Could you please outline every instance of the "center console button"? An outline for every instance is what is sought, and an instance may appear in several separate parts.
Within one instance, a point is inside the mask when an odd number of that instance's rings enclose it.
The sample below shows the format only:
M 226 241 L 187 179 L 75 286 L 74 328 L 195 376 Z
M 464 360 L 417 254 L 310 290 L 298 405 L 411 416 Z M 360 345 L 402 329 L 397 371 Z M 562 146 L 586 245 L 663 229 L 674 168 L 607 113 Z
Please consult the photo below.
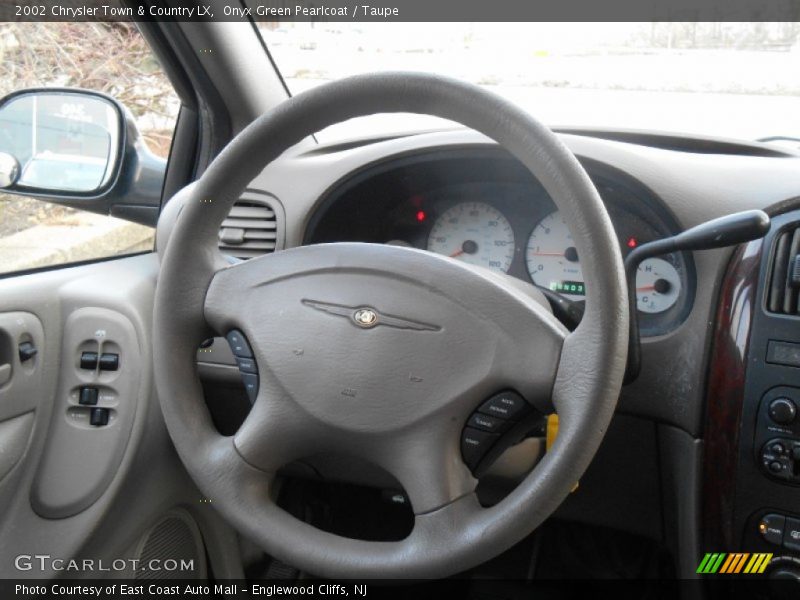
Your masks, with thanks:
M 793 422 L 796 416 L 797 409 L 794 403 L 790 398 L 782 397 L 774 400 L 770 403 L 768 411 L 769 417 L 776 423 L 784 425 L 787 425 Z
M 787 549 L 793 552 L 800 552 L 800 520 L 793 518 L 787 517 L 783 539 L 783 546 Z
M 760 533 L 766 542 L 776 545 L 781 545 L 783 540 L 786 521 L 786 516 L 775 514 L 768 514 L 763 517 L 759 523 L 758 527 Z

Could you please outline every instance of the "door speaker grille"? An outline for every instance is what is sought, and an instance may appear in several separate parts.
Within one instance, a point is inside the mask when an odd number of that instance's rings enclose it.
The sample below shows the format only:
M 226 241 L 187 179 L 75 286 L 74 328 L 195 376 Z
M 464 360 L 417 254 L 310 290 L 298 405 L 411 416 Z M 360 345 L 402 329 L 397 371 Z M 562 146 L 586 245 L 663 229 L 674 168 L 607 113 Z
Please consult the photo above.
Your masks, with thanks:
M 139 562 L 134 579 L 195 579 L 204 578 L 206 573 L 205 550 L 199 530 L 194 520 L 183 511 L 172 511 L 166 515 L 144 535 L 138 554 Z M 183 568 L 190 565 L 189 569 Z

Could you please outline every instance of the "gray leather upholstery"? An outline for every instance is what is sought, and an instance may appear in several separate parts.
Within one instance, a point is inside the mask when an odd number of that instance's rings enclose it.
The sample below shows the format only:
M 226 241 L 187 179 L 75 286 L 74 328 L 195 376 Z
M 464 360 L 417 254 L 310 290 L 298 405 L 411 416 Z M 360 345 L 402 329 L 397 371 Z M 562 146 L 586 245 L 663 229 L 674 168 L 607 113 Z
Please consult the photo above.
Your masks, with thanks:
M 628 309 L 622 263 L 614 231 L 596 190 L 576 159 L 546 127 L 503 99 L 474 86 L 431 75 L 388 73 L 350 78 L 322 86 L 291 99 L 251 124 L 220 154 L 189 193 L 166 247 L 156 294 L 154 368 L 158 392 L 168 429 L 188 470 L 219 511 L 242 532 L 278 558 L 318 575 L 334 577 L 438 577 L 461 571 L 498 554 L 528 534 L 556 509 L 591 461 L 609 424 L 620 390 L 626 357 Z M 262 168 L 289 147 L 321 128 L 347 119 L 381 112 L 417 112 L 459 121 L 495 139 L 533 172 L 566 216 L 580 254 L 587 287 L 586 318 L 569 336 L 539 304 L 502 279 L 466 268 L 456 262 L 409 249 L 348 244 L 296 249 L 228 268 L 216 249 L 217 228 L 234 201 Z M 271 499 L 272 471 L 280 460 L 291 458 L 295 442 L 304 440 L 296 449 L 309 452 L 309 440 L 318 440 L 320 451 L 364 452 L 398 477 L 409 490 L 417 516 L 412 534 L 400 542 L 368 542 L 342 538 L 317 530 L 282 511 Z M 476 407 L 486 390 L 507 380 L 525 390 L 539 407 L 549 406 L 547 389 L 561 420 L 561 431 L 553 448 L 514 492 L 493 508 L 481 509 L 472 491 L 475 482 L 458 459 L 457 437 L 468 407 Z M 259 398 L 242 430 L 232 439 L 217 435 L 204 404 L 193 361 L 198 343 L 211 333 L 208 322 L 219 328 L 240 326 L 250 338 L 263 377 Z M 434 385 L 428 392 L 429 405 L 416 400 L 397 409 L 405 384 L 387 377 L 387 404 L 383 405 L 371 394 L 362 408 L 354 398 L 337 413 L 319 382 L 359 376 L 349 359 L 362 343 L 369 345 L 368 370 L 362 371 L 366 387 L 380 385 L 375 373 L 392 374 L 401 348 L 406 361 L 411 347 Z M 438 326 L 444 343 L 407 341 L 400 331 L 383 328 L 354 332 L 349 322 L 326 322 L 313 310 L 298 307 L 305 300 L 335 302 L 349 296 L 368 306 L 392 302 L 386 291 L 391 287 L 406 304 L 377 309 Z M 309 357 L 306 375 L 284 355 L 294 335 L 305 345 L 317 328 L 314 344 L 323 350 Z M 476 334 L 490 341 L 491 360 L 474 354 Z M 367 416 L 355 426 L 341 420 L 341 415 L 360 407 Z M 424 411 L 426 419 L 413 416 L 411 408 Z M 513 351 L 529 359 L 514 362 Z

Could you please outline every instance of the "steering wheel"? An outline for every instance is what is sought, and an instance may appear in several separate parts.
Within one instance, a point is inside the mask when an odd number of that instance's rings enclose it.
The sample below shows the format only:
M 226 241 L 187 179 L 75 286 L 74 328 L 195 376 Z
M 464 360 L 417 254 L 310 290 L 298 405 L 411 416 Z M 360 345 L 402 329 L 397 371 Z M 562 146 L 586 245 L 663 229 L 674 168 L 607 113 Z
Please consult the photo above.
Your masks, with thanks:
M 581 165 L 551 131 L 514 105 L 479 87 L 438 76 L 413 73 L 384 73 L 349 78 L 323 85 L 289 99 L 256 120 L 232 140 L 197 181 L 179 215 L 162 259 L 154 307 L 154 369 L 156 385 L 168 431 L 188 472 L 217 509 L 230 523 L 276 558 L 319 576 L 338 578 L 435 578 L 463 571 L 501 553 L 529 534 L 560 505 L 592 460 L 610 422 L 622 384 L 627 348 L 629 307 L 621 255 L 615 233 L 601 199 Z M 494 139 L 533 172 L 565 216 L 581 258 L 587 292 L 585 317 L 570 334 L 541 303 L 505 278 L 446 257 L 411 248 L 355 243 L 327 244 L 293 248 L 235 265 L 227 264 L 217 249 L 217 231 L 235 201 L 259 172 L 291 146 L 323 128 L 354 117 L 397 112 L 426 114 L 457 121 Z M 320 454 L 361 457 L 389 472 L 404 486 L 415 516 L 412 532 L 403 540 L 375 542 L 339 537 L 296 519 L 275 504 L 275 472 L 293 460 Z M 542 413 L 558 412 L 561 428 L 552 449 L 506 498 L 490 508 L 481 507 L 475 495 L 476 480 L 461 455 L 460 439 L 466 420 L 488 397 L 511 388 Z M 248 417 L 233 437 L 217 433 L 206 407 L 196 369 L 196 348 L 212 331 L 222 335 L 241 331 L 250 346 L 261 377 L 258 395 Z

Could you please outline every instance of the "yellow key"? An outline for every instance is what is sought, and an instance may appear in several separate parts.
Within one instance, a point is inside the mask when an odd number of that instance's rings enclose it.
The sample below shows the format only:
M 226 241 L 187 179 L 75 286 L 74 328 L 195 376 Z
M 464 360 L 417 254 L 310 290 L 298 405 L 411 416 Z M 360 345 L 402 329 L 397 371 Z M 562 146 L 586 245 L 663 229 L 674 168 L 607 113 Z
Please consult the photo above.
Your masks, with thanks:
M 558 415 L 554 413 L 547 416 L 546 437 L 546 449 L 548 452 L 554 443 L 558 433 L 559 427 L 559 419 Z M 579 486 L 579 482 L 576 482 L 571 492 L 575 492 Z

